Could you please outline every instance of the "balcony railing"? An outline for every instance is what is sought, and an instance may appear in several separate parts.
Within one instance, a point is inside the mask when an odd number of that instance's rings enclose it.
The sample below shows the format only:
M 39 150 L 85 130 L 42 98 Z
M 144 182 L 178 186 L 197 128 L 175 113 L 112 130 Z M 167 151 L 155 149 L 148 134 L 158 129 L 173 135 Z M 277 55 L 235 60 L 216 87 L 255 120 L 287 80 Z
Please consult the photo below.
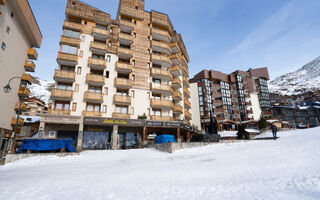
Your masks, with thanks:
M 93 58 L 89 58 L 88 62 L 89 66 L 101 69 L 105 69 L 106 67 L 106 60 L 102 59 Z
M 22 87 L 20 87 L 18 93 L 19 96 L 24 97 L 29 97 L 30 93 L 29 89 Z
M 64 70 L 56 69 L 54 75 L 54 79 L 55 81 L 68 82 L 73 82 L 75 79 L 76 73 L 72 71 L 68 71 Z
M 119 39 L 121 43 L 121 39 L 122 40 L 130 44 L 133 42 L 133 36 L 131 34 L 127 34 L 122 32 L 119 33 Z
M 123 19 L 119 21 L 119 24 L 121 28 L 124 28 L 130 31 L 131 29 L 132 31 L 134 27 L 134 23 L 132 21 L 124 20 Z
M 172 63 L 169 57 L 169 56 L 166 55 L 152 54 L 151 55 L 152 62 L 161 64 L 164 64 L 164 66 L 171 67 L 172 65 Z
M 171 94 L 173 93 L 173 89 L 170 85 L 160 84 L 151 83 L 151 90 L 154 91 L 160 92 L 171 93 Z
M 18 121 L 18 126 L 23 126 L 24 124 L 24 119 L 23 118 L 19 118 Z M 16 117 L 12 117 L 11 124 L 13 127 L 17 122 L 17 118 Z
M 92 33 L 93 35 L 97 35 L 101 36 L 105 38 L 107 38 L 109 32 L 107 30 L 95 27 L 92 28 Z
M 86 77 L 86 83 L 93 85 L 96 85 L 100 86 L 105 84 L 105 77 L 103 75 L 91 74 L 87 74 Z
M 84 99 L 86 100 L 84 101 L 101 103 L 103 102 L 103 98 L 104 94 L 100 93 L 95 93 L 85 92 Z
M 181 60 L 180 59 L 179 55 L 176 53 L 175 53 L 171 55 L 170 58 L 174 66 L 175 65 L 180 65 Z
M 186 119 L 187 120 L 191 120 L 192 118 L 192 117 L 191 113 L 187 110 L 186 109 L 184 114 Z
M 77 31 L 81 31 L 82 27 L 83 26 L 79 23 L 64 21 L 63 28 L 69 29 Z
M 57 59 L 60 64 L 68 63 L 71 64 L 76 65 L 76 64 L 78 61 L 78 56 L 73 54 L 63 53 L 62 52 L 58 52 L 58 56 Z
M 175 42 L 170 44 L 170 48 L 172 49 L 172 53 L 182 54 L 181 53 L 181 52 L 180 48 L 177 43 L 178 42 Z
M 156 77 L 165 78 L 172 80 L 173 77 L 170 71 L 156 68 L 152 68 L 151 71 L 151 75 L 155 77 L 158 76 Z
M 115 86 L 121 88 L 131 88 L 131 80 L 129 79 L 119 78 L 115 78 Z
M 21 110 L 23 111 L 27 110 L 27 106 L 23 101 L 21 104 Z M 18 111 L 19 109 L 19 103 L 16 103 L 14 107 L 15 111 Z
M 102 117 L 102 113 L 100 112 L 95 112 L 83 111 L 82 114 L 83 116 L 90 117 Z
M 100 42 L 96 42 L 92 41 L 90 44 L 90 49 L 93 51 L 100 51 L 106 53 L 107 51 L 107 44 L 105 43 Z
M 30 84 L 32 84 L 33 80 L 30 74 L 23 73 L 21 77 L 21 80 L 26 81 Z
M 188 67 L 188 63 L 183 55 L 182 55 L 180 59 L 181 59 L 182 64 L 184 67 Z
M 162 108 L 173 109 L 174 105 L 172 101 L 168 100 L 155 99 L 151 99 L 150 105 L 152 106 L 150 107 L 158 108 Z
M 133 67 L 130 63 L 118 62 L 116 64 L 116 70 L 123 72 L 130 73 L 132 71 Z
M 37 49 L 32 48 L 29 48 L 27 54 L 29 59 L 36 60 L 37 60 L 38 56 L 38 54 L 36 50 Z
M 189 77 L 189 72 L 187 68 L 188 67 L 182 66 L 182 67 L 182 71 L 184 76 Z
M 36 67 L 34 63 L 32 63 L 34 62 L 30 60 L 26 60 L 24 65 L 25 71 L 30 72 L 35 72 L 35 67 Z
M 58 115 L 70 115 L 71 114 L 71 110 L 59 110 L 49 109 L 47 113 L 47 114 Z
M 129 96 L 124 96 L 114 95 L 114 102 L 115 104 L 124 105 L 130 105 L 131 103 L 131 97 Z
M 173 99 L 181 101 L 182 99 L 182 95 L 180 91 L 174 91 L 172 97 Z
M 60 44 L 64 44 L 72 46 L 79 47 L 80 45 L 80 39 L 76 38 L 69 37 L 63 36 L 61 36 Z
M 181 74 L 181 69 L 179 65 L 178 65 L 171 67 L 170 70 L 175 76 L 180 76 Z
M 118 55 L 125 58 L 131 58 L 133 55 L 133 50 L 128 48 L 118 47 Z
M 183 83 L 184 87 L 189 88 L 190 88 L 190 85 L 188 80 L 184 75 L 183 79 Z
M 122 113 L 118 113 L 114 112 L 112 115 L 113 118 L 128 119 L 130 119 L 130 114 Z
M 186 88 L 184 88 L 183 91 L 184 95 L 186 98 L 190 98 L 191 96 L 190 91 Z
M 178 78 L 174 78 L 172 82 L 173 87 L 176 88 L 182 88 L 182 84 L 180 79 L 177 77 Z
M 174 121 L 174 118 L 169 116 L 150 116 L 150 120 L 157 121 Z
M 156 48 L 157 50 L 158 51 L 168 54 L 168 55 L 171 54 L 171 49 L 169 45 L 167 43 L 154 40 L 152 40 L 151 43 L 152 48 Z
M 183 109 L 181 105 L 175 105 L 173 111 L 174 113 L 178 114 L 182 114 L 183 113 Z
M 191 108 L 191 104 L 189 100 L 185 99 L 184 98 L 184 102 L 185 108 L 190 109 Z
M 73 91 L 69 90 L 63 90 L 55 88 L 54 87 L 51 91 L 51 97 L 52 99 L 61 100 L 72 100 L 73 98 Z
M 168 42 L 170 42 L 171 41 L 171 37 L 168 31 L 163 30 L 155 28 L 152 28 L 151 31 L 152 37 L 155 39 L 162 40 Z

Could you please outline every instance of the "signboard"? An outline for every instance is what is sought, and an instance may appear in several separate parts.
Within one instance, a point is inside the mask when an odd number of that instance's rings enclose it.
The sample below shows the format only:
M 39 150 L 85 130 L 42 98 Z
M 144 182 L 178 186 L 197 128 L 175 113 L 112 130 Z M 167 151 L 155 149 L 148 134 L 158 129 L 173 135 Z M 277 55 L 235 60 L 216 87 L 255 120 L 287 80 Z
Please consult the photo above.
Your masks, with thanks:
M 181 123 L 177 122 L 167 122 L 166 121 L 165 126 L 170 127 L 177 127 L 177 128 L 181 126 Z
M 51 138 L 56 138 L 56 131 L 49 131 L 48 137 Z
M 164 126 L 164 122 L 154 121 L 146 121 L 146 126 L 159 127 Z
M 88 117 L 84 117 L 83 122 L 86 125 L 93 125 L 106 126 L 110 126 L 117 125 L 122 126 L 139 127 L 144 127 L 145 125 L 145 121 L 143 120 L 137 120 L 131 119 L 133 120 L 128 119 L 124 119 L 106 118 L 102 118 Z

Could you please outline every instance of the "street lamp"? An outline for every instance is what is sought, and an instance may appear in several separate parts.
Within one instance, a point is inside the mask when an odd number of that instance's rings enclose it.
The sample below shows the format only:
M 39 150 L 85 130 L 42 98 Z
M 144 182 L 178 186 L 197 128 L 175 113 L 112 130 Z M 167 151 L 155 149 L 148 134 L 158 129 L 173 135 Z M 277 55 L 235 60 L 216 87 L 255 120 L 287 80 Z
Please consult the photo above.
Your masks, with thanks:
M 22 102 L 22 98 L 19 97 L 19 108 L 17 113 L 16 122 L 15 126 L 14 131 L 10 139 L 9 140 L 9 146 L 8 144 L 9 149 L 9 153 L 13 153 L 11 152 L 13 143 L 14 142 L 16 138 L 16 134 L 18 126 L 19 119 L 20 115 Z M 12 88 L 11 89 L 10 82 L 14 79 L 20 79 L 21 81 L 21 77 L 13 77 L 10 79 L 9 80 L 7 85 L 3 87 L 5 93 L 9 93 L 10 92 Z M 7 151 L 7 150 L 8 149 L 4 150 Z

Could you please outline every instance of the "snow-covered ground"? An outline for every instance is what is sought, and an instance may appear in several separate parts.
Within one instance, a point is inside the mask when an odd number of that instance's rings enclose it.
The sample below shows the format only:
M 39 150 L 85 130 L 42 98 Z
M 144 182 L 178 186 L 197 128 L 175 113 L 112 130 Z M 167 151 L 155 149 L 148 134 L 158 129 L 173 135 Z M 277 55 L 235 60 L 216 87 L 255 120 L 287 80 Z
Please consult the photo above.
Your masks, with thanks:
M 84 152 L 79 156 L 59 158 L 54 156 L 29 158 L 0 167 L 0 199 L 8 200 L 13 199 L 40 199 L 57 200 L 66 199 L 131 200 L 135 199 L 144 200 L 164 200 L 168 199 L 183 200 L 237 199 L 242 200 L 257 199 L 262 200 L 266 199 L 271 200 L 320 200 L 320 128 L 282 132 L 279 140 L 261 141 L 252 141 L 243 143 L 221 144 L 216 144 L 206 147 L 182 150 L 172 154 L 163 153 L 151 149 L 120 151 L 92 151 Z

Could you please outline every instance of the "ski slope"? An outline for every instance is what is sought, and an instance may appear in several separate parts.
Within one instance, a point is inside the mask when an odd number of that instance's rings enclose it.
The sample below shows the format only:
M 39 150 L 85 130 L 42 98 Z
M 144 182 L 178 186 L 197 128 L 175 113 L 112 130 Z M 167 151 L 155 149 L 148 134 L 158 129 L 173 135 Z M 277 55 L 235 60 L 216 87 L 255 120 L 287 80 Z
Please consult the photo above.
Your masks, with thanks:
M 214 144 L 210 146 L 179 151 L 173 154 L 162 153 L 151 149 L 120 151 L 92 151 L 84 152 L 79 156 L 73 156 L 60 158 L 52 156 L 46 157 L 35 157 L 22 160 L 0 167 L 0 199 L 22 199 L 26 200 L 37 199 L 55 200 L 70 199 L 80 200 L 84 199 L 103 200 L 168 200 L 217 200 L 221 199 L 244 200 L 256 199 L 263 200 L 320 200 L 320 128 L 304 130 L 299 130 L 279 133 L 280 139 L 276 141 L 255 141 L 227 144 Z

